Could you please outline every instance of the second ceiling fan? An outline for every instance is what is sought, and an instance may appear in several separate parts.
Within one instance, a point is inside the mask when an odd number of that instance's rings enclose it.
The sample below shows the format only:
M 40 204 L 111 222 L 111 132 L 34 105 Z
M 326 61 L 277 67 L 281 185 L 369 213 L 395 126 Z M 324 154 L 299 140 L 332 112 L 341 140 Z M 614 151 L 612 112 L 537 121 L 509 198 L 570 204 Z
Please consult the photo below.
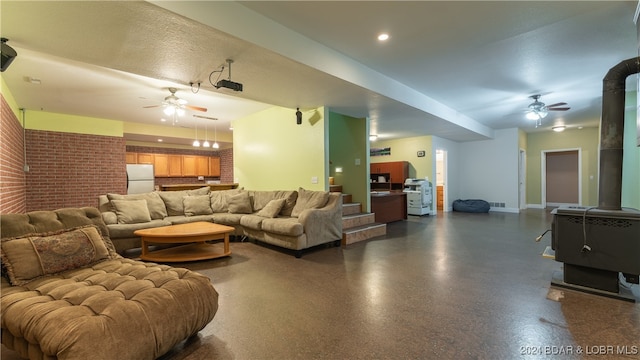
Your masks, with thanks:
M 184 115 L 186 109 L 203 112 L 207 112 L 207 108 L 190 105 L 189 106 L 187 101 L 176 96 L 177 89 L 172 87 L 168 88 L 171 94 L 165 98 L 161 104 L 157 105 L 145 106 L 144 108 L 164 107 L 164 113 L 169 116 L 176 114 L 180 116 Z

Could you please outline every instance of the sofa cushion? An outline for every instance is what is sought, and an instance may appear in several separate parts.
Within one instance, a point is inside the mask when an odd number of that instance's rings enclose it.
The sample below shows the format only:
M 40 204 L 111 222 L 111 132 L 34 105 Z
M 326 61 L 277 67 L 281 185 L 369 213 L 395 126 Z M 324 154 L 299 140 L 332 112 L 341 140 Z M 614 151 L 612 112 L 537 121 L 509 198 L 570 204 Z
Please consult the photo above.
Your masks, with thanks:
M 220 213 L 214 213 L 213 216 L 214 223 L 230 226 L 234 226 L 239 225 L 242 217 L 247 216 L 247 214 Z
M 113 224 L 107 226 L 110 234 L 110 238 L 115 240 L 119 239 L 128 238 L 137 238 L 139 237 L 133 234 L 135 230 L 151 228 L 163 226 L 168 226 L 173 224 L 169 221 L 166 220 L 170 218 L 168 218 L 161 220 L 152 220 L 148 222 L 133 224 Z
M 285 204 L 280 211 L 280 215 L 286 216 L 290 216 L 292 210 L 295 205 L 297 197 L 297 192 L 292 190 L 278 190 L 274 191 L 249 191 L 252 202 L 252 207 L 254 211 L 259 211 L 268 204 L 271 200 L 280 199 L 285 199 Z
M 157 192 L 148 192 L 150 193 L 136 194 L 123 195 L 117 194 L 107 194 L 107 197 L 110 201 L 115 200 L 146 200 L 149 212 L 151 219 L 161 219 L 167 216 L 167 210 L 164 202 Z
M 210 187 L 207 186 L 196 189 L 186 191 L 188 196 L 208 195 L 211 192 Z
M 261 225 L 262 221 L 266 219 L 265 217 L 256 215 L 249 215 L 249 214 L 241 217 L 240 221 L 240 225 L 247 228 L 257 230 L 261 230 Z
M 242 214 L 249 214 L 253 212 L 250 198 L 248 192 L 241 192 L 228 198 L 228 208 L 229 213 Z
M 115 209 L 115 211 L 119 224 L 127 224 L 147 222 L 151 221 L 151 219 L 146 200 L 112 200 L 111 202 Z
M 268 202 L 266 206 L 265 206 L 259 211 L 255 214 L 262 217 L 273 218 L 277 217 L 285 203 L 286 199 L 275 199 Z
M 58 273 L 67 270 L 80 268 L 112 257 L 96 226 L 91 225 L 77 228 L 40 234 L 33 234 L 15 238 L 2 239 L 2 262 L 5 267 L 12 285 L 22 285 L 41 276 Z
M 292 217 L 298 217 L 303 210 L 310 209 L 315 209 L 320 208 L 326 205 L 328 201 L 329 197 L 329 191 L 316 191 L 306 190 L 299 187 L 297 200 L 291 214 Z
M 304 230 L 303 225 L 299 222 L 297 218 L 265 218 L 261 223 L 261 230 L 267 232 L 284 235 L 291 236 L 299 236 L 303 234 Z
M 183 197 L 188 196 L 187 190 L 181 190 L 179 191 L 162 191 L 158 193 L 164 202 L 166 207 L 168 216 L 184 215 L 184 208 Z
M 186 216 L 203 215 L 213 214 L 210 203 L 210 195 L 196 195 L 194 196 L 185 196 L 183 199 L 184 209 L 184 213 Z
M 211 206 L 213 213 L 219 213 L 228 212 L 228 199 L 232 196 L 240 193 L 245 190 L 239 189 L 231 189 L 229 190 L 213 191 L 209 193 L 210 198 Z

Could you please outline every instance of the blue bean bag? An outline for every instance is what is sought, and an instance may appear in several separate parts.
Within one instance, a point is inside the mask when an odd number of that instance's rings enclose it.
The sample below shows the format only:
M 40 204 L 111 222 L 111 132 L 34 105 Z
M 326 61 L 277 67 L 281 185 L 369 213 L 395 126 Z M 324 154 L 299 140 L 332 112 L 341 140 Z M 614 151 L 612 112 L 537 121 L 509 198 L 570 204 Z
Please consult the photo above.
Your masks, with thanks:
M 453 210 L 455 211 L 473 213 L 488 213 L 490 209 L 490 206 L 488 202 L 483 200 L 475 199 L 464 200 L 458 199 L 453 202 Z

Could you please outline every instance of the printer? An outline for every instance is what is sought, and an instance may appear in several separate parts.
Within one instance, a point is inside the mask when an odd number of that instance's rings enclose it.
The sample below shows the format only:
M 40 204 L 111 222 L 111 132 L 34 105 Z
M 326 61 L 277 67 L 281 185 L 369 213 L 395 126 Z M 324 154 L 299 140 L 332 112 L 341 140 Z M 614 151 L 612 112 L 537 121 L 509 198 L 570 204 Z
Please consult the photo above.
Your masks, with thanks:
M 431 205 L 433 200 L 432 189 L 432 184 L 426 179 L 407 178 L 404 184 L 404 188 L 403 192 L 407 194 L 407 213 L 410 215 L 415 215 L 422 216 L 420 215 L 430 214 L 431 210 Z

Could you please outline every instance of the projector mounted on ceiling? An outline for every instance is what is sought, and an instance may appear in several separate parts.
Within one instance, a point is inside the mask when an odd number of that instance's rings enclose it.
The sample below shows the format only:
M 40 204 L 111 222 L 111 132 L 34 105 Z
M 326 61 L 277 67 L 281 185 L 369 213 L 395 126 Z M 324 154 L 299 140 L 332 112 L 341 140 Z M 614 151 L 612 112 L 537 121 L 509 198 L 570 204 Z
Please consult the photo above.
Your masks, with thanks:
M 231 65 L 234 61 L 230 59 L 227 59 L 226 62 L 228 63 L 229 73 L 228 79 L 224 79 L 217 82 L 214 86 L 216 89 L 223 88 L 227 88 L 236 91 L 243 91 L 243 84 L 231 81 Z M 223 71 L 224 67 L 223 68 L 221 71 Z
M 243 89 L 243 84 L 224 79 L 219 81 L 218 81 L 215 86 L 217 89 L 222 88 L 227 88 L 236 91 L 242 91 Z

